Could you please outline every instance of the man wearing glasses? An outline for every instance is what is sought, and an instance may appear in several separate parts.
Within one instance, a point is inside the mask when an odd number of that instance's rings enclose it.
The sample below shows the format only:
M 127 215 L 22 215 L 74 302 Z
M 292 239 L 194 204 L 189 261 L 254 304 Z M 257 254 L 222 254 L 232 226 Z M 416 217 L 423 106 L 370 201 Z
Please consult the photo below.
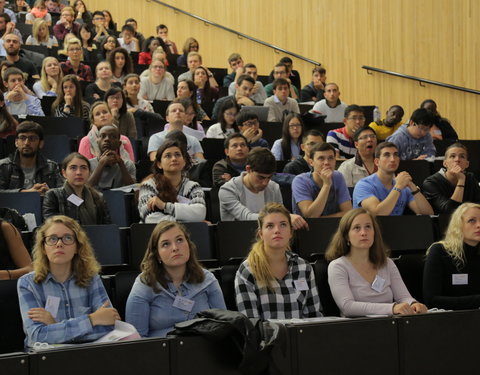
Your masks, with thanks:
M 0 160 L 0 192 L 37 192 L 43 195 L 48 189 L 63 186 L 63 179 L 60 174 L 58 166 L 54 161 L 49 160 L 41 154 L 40 149 L 44 146 L 43 135 L 43 129 L 39 124 L 29 121 L 25 121 L 18 126 L 16 130 L 16 139 L 15 141 L 16 151 L 13 156 Z
M 338 170 L 343 176 L 348 187 L 354 187 L 357 182 L 361 179 L 369 176 L 377 171 L 377 167 L 374 162 L 374 152 L 377 145 L 377 137 L 375 131 L 369 127 L 362 127 L 356 131 L 353 137 L 354 142 L 357 152 L 354 157 L 343 162 L 338 169 Z
M 412 114 L 409 123 L 403 125 L 392 135 L 385 140 L 391 142 L 392 142 L 398 147 L 399 155 L 401 160 L 420 160 L 435 157 L 436 151 L 430 131 L 431 127 L 436 123 L 436 119 L 433 113 L 424 108 L 418 108 Z
M 357 151 L 354 143 L 353 136 L 358 129 L 364 127 L 365 123 L 365 117 L 363 109 L 359 106 L 354 104 L 345 108 L 343 123 L 346 125 L 344 127 L 335 129 L 328 132 L 326 142 L 331 144 L 337 151 L 337 158 L 346 159 L 354 157 Z
M 276 162 L 272 153 L 267 148 L 259 147 L 251 150 L 248 155 L 246 165 L 246 171 L 239 176 L 233 178 L 224 184 L 219 191 L 220 211 L 221 221 L 249 220 L 257 220 L 259 211 L 264 207 L 266 203 L 273 202 L 283 204 L 282 196 L 279 185 L 273 181 L 271 179 L 276 169 Z M 294 229 L 307 228 L 307 224 L 303 218 L 298 215 L 291 214 L 292 224 Z

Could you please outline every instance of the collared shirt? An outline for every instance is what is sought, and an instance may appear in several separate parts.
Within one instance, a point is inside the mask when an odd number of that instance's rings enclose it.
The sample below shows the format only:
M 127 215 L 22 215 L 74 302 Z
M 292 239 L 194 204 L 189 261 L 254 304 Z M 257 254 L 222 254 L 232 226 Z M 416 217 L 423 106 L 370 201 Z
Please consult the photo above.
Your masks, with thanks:
M 354 158 L 349 159 L 341 163 L 338 169 L 338 172 L 342 173 L 348 188 L 349 187 L 354 187 L 357 182 L 373 173 L 377 172 L 378 169 L 375 165 L 372 171 L 369 171 L 365 166 L 361 157 L 358 151 Z
M 188 320 L 193 319 L 197 313 L 204 310 L 213 308 L 226 309 L 222 292 L 218 282 L 211 272 L 204 269 L 205 278 L 203 282 L 196 284 L 189 283 L 184 281 L 177 290 L 174 284 L 169 282 L 165 290 L 160 284 L 156 284 L 160 290 L 157 294 L 151 287 L 143 283 L 140 274 L 136 279 L 127 301 L 126 308 L 126 321 L 135 326 L 137 330 L 142 337 L 165 337 L 169 331 L 173 330 L 175 323 L 182 322 Z M 193 302 L 190 312 L 176 304 L 173 306 L 178 295 Z
M 88 287 L 80 287 L 75 283 L 76 279 L 73 275 L 63 283 L 58 283 L 50 272 L 42 283 L 36 283 L 34 279 L 35 273 L 31 272 L 21 277 L 18 282 L 18 295 L 24 330 L 26 335 L 25 345 L 31 347 L 36 342 L 46 342 L 50 344 L 88 342 L 96 340 L 112 330 L 114 326 L 97 326 L 93 327 L 88 316 L 102 306 L 109 299 L 99 275 L 95 276 Z M 48 297 L 56 297 L 60 299 L 55 319 L 57 323 L 47 325 L 40 322 L 35 322 L 28 317 L 28 311 L 33 308 L 45 308 Z
M 77 73 L 75 71 L 70 60 L 68 60 L 64 62 L 61 62 L 61 66 L 64 76 L 70 74 L 76 75 L 80 80 L 88 81 L 90 82 L 94 81 L 93 75 L 90 67 L 89 66 L 82 63 L 80 63 Z
M 286 252 L 288 267 L 288 272 L 281 281 L 277 279 L 272 281 L 272 285 L 275 291 L 273 294 L 266 286 L 259 286 L 248 264 L 248 261 L 244 261 L 240 266 L 236 274 L 235 281 L 235 287 L 236 299 L 238 311 L 250 318 L 273 319 L 287 319 L 313 317 L 317 317 L 322 316 L 320 300 L 318 294 L 313 270 L 310 264 L 292 252 Z

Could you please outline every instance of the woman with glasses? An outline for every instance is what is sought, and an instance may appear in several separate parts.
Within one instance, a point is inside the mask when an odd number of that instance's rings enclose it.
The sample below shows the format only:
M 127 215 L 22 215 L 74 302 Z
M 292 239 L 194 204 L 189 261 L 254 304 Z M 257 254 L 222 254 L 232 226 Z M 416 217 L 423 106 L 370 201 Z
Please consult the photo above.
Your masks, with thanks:
M 150 73 L 148 77 L 142 78 L 141 82 L 141 86 L 139 94 L 140 97 L 146 100 L 152 101 L 155 100 L 173 100 L 175 97 L 173 83 L 169 80 L 165 78 L 165 65 L 161 60 L 157 59 L 153 59 L 150 65 L 149 69 Z
M 82 45 L 79 39 L 75 38 L 72 38 L 67 41 L 64 46 L 68 56 L 69 60 L 61 62 L 61 67 L 64 75 L 72 74 L 76 75 L 78 79 L 90 82 L 93 81 L 93 75 L 90 66 L 82 63 L 83 55 Z
M 62 163 L 61 172 L 65 180 L 64 187 L 49 189 L 45 195 L 43 205 L 43 217 L 46 218 L 57 215 L 64 215 L 72 218 L 76 220 L 82 225 L 87 225 L 110 224 L 111 220 L 106 202 L 100 193 L 88 185 L 91 172 L 89 160 L 84 156 L 78 153 L 72 153 L 65 158 Z
M 183 47 L 183 54 L 178 57 L 177 60 L 177 66 L 184 67 L 188 66 L 187 65 L 187 57 L 189 52 L 198 52 L 199 50 L 199 45 L 198 41 L 194 38 L 190 37 L 186 39 L 186 40 Z
M 100 268 L 86 234 L 76 220 L 65 216 L 52 216 L 36 232 L 36 240 L 33 252 L 33 272 L 21 277 L 18 282 L 18 296 L 25 334 L 25 347 L 33 347 L 36 342 L 52 344 L 78 343 L 96 340 L 112 330 L 116 320 L 121 320 L 118 312 L 112 306 L 99 275 Z
M 295 160 L 302 152 L 300 145 L 301 145 L 304 127 L 300 114 L 290 113 L 284 120 L 282 131 L 282 138 L 275 141 L 271 150 L 276 160 L 285 161 Z
M 124 135 L 130 138 L 137 139 L 137 131 L 135 122 L 135 118 L 131 112 L 127 111 L 127 106 L 125 94 L 120 87 L 111 87 L 106 93 L 104 99 L 112 113 L 113 119 L 114 124 L 118 127 L 120 134 Z
M 103 61 L 108 59 L 112 51 L 117 48 L 120 47 L 119 43 L 116 37 L 112 36 L 107 36 L 100 45 L 97 57 L 98 61 Z
M 224 102 L 220 110 L 219 115 L 219 122 L 209 127 L 207 131 L 206 136 L 208 138 L 224 139 L 228 137 L 228 135 L 239 132 L 239 129 L 236 123 L 236 117 L 240 109 L 236 101 L 232 99 Z

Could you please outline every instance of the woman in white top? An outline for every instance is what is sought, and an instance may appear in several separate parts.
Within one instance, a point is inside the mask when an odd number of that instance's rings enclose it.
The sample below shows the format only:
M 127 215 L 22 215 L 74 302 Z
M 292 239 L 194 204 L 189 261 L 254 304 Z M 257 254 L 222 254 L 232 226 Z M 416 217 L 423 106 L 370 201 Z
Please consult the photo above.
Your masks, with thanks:
M 390 315 L 423 313 L 428 312 L 426 306 L 416 301 L 409 293 L 394 262 L 388 256 L 379 227 L 373 216 L 361 207 L 350 211 L 342 217 L 338 228 L 331 241 L 324 258 L 331 261 L 328 268 L 328 280 L 333 297 L 343 316 L 350 317 L 373 315 Z
M 32 34 L 27 39 L 25 43 L 27 45 L 44 46 L 48 48 L 58 47 L 58 41 L 55 36 L 49 34 L 49 29 L 47 23 L 44 19 L 38 18 L 33 22 L 32 30 Z
M 162 60 L 157 59 L 153 59 L 151 64 L 149 68 L 150 73 L 148 78 L 142 78 L 141 82 L 141 86 L 139 94 L 139 97 L 149 101 L 156 100 L 173 100 L 175 97 L 173 83 L 169 80 L 165 78 L 165 65 Z
M 219 116 L 219 122 L 209 127 L 207 131 L 206 136 L 208 138 L 225 139 L 228 135 L 239 132 L 239 130 L 235 120 L 237 115 L 239 111 L 239 107 L 237 103 L 233 100 L 227 100 L 223 105 L 220 110 Z
M 42 98 L 44 96 L 57 96 L 57 90 L 60 86 L 63 77 L 63 73 L 60 67 L 58 60 L 54 57 L 45 57 L 42 63 L 41 75 L 41 79 L 33 85 L 33 89 L 38 98 Z
M 282 161 L 283 160 L 288 161 L 297 159 L 301 152 L 300 146 L 302 142 L 303 132 L 304 126 L 300 115 L 295 113 L 290 113 L 284 120 L 282 131 L 282 138 L 275 141 L 271 150 L 276 160 Z
M 135 112 L 139 109 L 144 111 L 153 113 L 154 110 L 151 104 L 146 100 L 138 96 L 140 89 L 140 78 L 136 73 L 132 73 L 125 76 L 123 84 L 123 88 L 125 92 L 126 96 L 127 108 L 129 112 Z

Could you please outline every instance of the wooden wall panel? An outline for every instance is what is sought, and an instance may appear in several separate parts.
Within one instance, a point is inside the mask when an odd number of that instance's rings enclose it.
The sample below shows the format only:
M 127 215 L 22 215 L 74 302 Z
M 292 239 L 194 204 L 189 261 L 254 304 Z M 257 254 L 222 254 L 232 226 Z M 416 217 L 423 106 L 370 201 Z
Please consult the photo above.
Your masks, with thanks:
M 477 29 L 480 12 L 480 2 L 475 0 L 303 0 L 295 2 L 284 0 L 246 0 L 242 1 L 224 0 L 165 0 L 165 2 L 223 25 L 320 62 L 326 67 L 329 80 L 337 82 L 340 86 L 343 100 L 348 103 L 377 104 L 383 113 L 393 104 L 402 104 L 408 116 L 426 97 L 436 99 L 441 114 L 450 119 L 462 138 L 480 139 L 480 128 L 477 124 L 480 113 L 480 96 L 428 85 L 422 87 L 416 82 L 376 73 L 369 75 L 360 66 L 367 65 L 474 89 L 480 89 L 480 34 Z M 200 43 L 200 50 L 207 66 L 224 67 L 230 52 L 240 52 L 246 61 L 256 62 L 261 74 L 267 74 L 282 55 L 262 46 L 210 26 L 147 0 L 86 0 L 89 9 L 109 9 L 119 25 L 129 16 L 138 20 L 140 30 L 147 36 L 153 34 L 157 24 L 164 23 L 169 26 L 171 37 L 180 47 L 188 36 L 196 36 Z M 312 65 L 294 58 L 294 67 L 300 71 L 303 84 L 309 80 Z

